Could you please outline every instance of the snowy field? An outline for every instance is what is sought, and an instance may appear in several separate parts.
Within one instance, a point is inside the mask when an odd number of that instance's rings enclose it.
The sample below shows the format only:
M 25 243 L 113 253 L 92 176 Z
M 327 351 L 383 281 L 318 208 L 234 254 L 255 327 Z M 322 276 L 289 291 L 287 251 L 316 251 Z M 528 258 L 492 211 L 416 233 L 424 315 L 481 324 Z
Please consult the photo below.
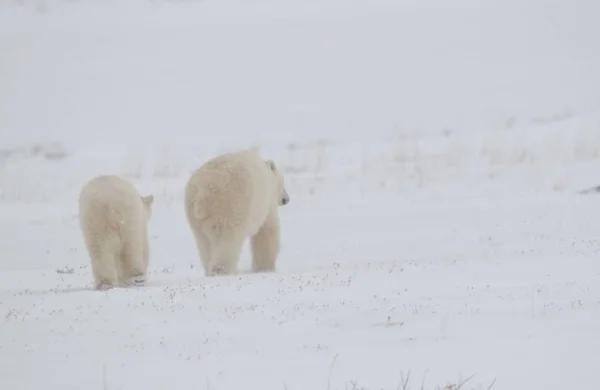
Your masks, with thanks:
M 597 23 L 600 5 L 593 1 L 355 0 L 290 0 L 118 1 L 0 0 L 0 389 L 193 390 L 318 390 L 597 389 L 600 357 L 600 194 L 580 195 L 579 191 L 600 184 L 600 28 Z M 282 247 L 276 274 L 248 274 L 250 257 L 246 246 L 238 276 L 205 278 L 183 211 L 183 186 L 193 170 L 212 155 L 252 146 L 283 168 L 292 202 L 281 209 Z M 154 213 L 150 224 L 151 262 L 147 287 L 93 291 L 89 260 L 78 228 L 77 197 L 82 184 L 99 173 L 117 174 L 132 181 L 143 194 L 155 194 Z

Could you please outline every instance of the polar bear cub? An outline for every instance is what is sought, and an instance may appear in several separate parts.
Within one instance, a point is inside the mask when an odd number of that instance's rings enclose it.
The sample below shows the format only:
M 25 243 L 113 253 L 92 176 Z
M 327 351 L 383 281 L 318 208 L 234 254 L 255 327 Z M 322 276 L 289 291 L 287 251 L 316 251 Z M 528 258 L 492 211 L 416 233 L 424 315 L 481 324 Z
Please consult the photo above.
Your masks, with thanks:
M 252 272 L 264 272 L 275 271 L 275 264 L 280 248 L 280 229 L 278 207 L 289 203 L 290 198 L 285 188 L 283 176 L 272 160 L 265 160 L 256 152 L 250 149 L 222 154 L 209 160 L 193 173 L 185 187 L 185 212 L 196 243 L 197 249 L 207 276 L 237 273 L 238 260 L 245 240 L 251 236 L 252 264 Z
M 92 270 L 95 283 L 95 289 L 104 290 L 118 286 L 139 285 L 145 283 L 149 262 L 149 248 L 147 226 L 152 213 L 153 195 L 140 196 L 132 185 L 127 181 L 119 177 L 110 175 L 103 175 L 94 178 L 84 185 L 79 195 L 79 219 L 80 227 L 88 253 L 91 259 Z

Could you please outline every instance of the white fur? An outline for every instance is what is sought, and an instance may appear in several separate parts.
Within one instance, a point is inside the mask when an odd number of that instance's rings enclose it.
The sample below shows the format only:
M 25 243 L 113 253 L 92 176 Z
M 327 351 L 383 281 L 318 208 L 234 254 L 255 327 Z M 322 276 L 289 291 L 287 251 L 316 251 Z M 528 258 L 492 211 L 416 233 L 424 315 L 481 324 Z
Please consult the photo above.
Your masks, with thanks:
M 257 152 L 250 150 L 243 150 L 220 155 L 206 162 L 192 175 L 185 187 L 185 211 L 189 225 L 194 235 L 198 251 L 207 276 L 237 273 L 237 265 L 244 240 L 251 236 L 252 256 L 252 271 L 257 272 L 275 271 L 275 264 L 280 248 L 280 232 L 278 206 L 285 204 L 290 200 L 285 188 L 283 176 L 271 160 L 264 161 Z
M 108 289 L 118 285 L 123 286 L 144 284 L 146 278 L 149 261 L 149 249 L 147 227 L 152 211 L 153 195 L 142 197 L 129 182 L 119 177 L 113 176 L 98 176 L 90 181 L 82 188 L 79 198 L 79 221 L 81 230 L 88 253 L 90 257 L 96 289 Z

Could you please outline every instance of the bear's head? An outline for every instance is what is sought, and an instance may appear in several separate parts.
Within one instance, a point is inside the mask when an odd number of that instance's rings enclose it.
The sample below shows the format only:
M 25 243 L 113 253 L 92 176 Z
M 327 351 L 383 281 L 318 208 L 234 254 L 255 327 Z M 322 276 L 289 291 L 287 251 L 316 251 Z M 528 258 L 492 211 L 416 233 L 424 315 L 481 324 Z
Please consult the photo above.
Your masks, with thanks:
M 277 189 L 278 205 L 281 206 L 288 204 L 290 200 L 290 198 L 286 190 L 284 178 L 282 172 L 278 170 L 273 160 L 267 160 L 266 163 L 271 170 L 275 176 L 277 185 L 276 186 Z
M 143 205 L 146 212 L 146 220 L 150 219 L 152 215 L 152 206 L 154 198 L 152 194 L 147 196 L 140 196 Z

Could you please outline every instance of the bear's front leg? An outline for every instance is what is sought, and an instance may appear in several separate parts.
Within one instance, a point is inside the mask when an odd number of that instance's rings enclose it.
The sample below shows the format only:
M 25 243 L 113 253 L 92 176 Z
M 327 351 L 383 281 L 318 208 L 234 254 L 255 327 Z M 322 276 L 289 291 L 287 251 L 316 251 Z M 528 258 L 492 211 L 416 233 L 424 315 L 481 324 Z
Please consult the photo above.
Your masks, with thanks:
M 267 218 L 265 223 L 251 239 L 252 261 L 252 272 L 274 272 L 276 268 L 275 264 L 280 250 L 280 227 L 278 214 L 276 212 L 272 212 Z

